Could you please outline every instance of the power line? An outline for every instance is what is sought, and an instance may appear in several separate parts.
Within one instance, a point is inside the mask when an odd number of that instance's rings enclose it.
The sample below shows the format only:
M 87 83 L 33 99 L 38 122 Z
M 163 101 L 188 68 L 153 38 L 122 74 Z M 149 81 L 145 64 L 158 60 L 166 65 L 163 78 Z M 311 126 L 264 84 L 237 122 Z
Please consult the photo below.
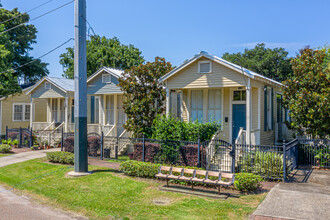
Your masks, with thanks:
M 39 8 L 53 1 L 54 0 L 50 0 L 46 2 L 27 11 L 25 13 L 27 13 Z M 0 22 L 0 25 L 4 23 L 17 18 L 22 16 L 24 13 L 19 13 L 21 14 L 19 15 L 18 15 L 12 18 L 6 20 L 2 22 Z
M 72 40 L 74 40 L 74 38 L 71 38 L 69 39 L 60 45 L 56 47 L 48 52 L 37 58 L 27 63 L 26 63 L 14 68 L 1 72 L 0 73 L 0 74 L 5 73 L 9 71 L 13 71 L 22 67 L 29 65 L 34 62 L 35 62 L 45 56 L 51 53 L 57 49 L 61 47 L 66 44 Z
M 38 19 L 50 13 L 55 11 L 68 5 L 72 3 L 73 2 L 75 1 L 73 0 L 69 2 L 67 2 L 67 3 L 60 6 L 43 14 L 32 19 L 30 21 L 24 22 L 11 28 L 0 33 L 0 35 L 1 35 L 12 30 L 17 28 L 28 23 Z

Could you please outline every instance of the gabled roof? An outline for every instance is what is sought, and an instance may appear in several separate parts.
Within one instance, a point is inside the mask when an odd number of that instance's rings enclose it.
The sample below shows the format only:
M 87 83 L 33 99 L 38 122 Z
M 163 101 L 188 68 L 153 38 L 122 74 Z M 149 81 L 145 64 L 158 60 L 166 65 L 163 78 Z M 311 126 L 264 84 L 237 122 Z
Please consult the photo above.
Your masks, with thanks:
M 65 92 L 74 92 L 74 81 L 73 79 L 69 79 L 54 77 L 43 77 L 39 82 L 34 85 L 26 94 L 28 94 L 30 93 L 41 84 L 45 81 L 47 81 L 49 82 L 60 89 Z
M 283 84 L 274 80 L 259 74 L 247 69 L 235 64 L 216 56 L 206 53 L 208 52 L 201 51 L 201 52 L 190 59 L 171 71 L 160 78 L 161 83 L 162 82 L 166 80 L 195 61 L 202 57 L 204 57 L 227 67 L 233 70 L 251 78 L 254 79 L 268 82 L 268 83 L 277 85 L 278 86 L 283 86 Z
M 88 76 L 87 83 L 90 81 L 102 72 L 104 71 L 112 75 L 117 78 L 121 77 L 124 72 L 125 71 L 113 68 L 107 67 L 103 67 L 101 68 L 94 73 L 94 74 L 89 77 Z

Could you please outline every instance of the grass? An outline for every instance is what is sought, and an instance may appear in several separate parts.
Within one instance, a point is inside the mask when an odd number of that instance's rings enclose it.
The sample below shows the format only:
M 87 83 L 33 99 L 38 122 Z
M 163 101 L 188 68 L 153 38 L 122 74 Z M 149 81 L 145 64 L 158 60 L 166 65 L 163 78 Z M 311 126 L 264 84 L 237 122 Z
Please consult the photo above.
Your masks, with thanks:
M 0 159 L 2 157 L 9 156 L 11 154 L 6 154 L 0 153 Z
M 129 160 L 129 157 L 127 156 L 118 156 L 118 159 L 113 159 L 113 158 L 108 160 L 108 162 L 119 162 L 119 163 Z
M 226 200 L 219 200 L 186 195 L 177 193 L 159 191 L 157 187 L 164 184 L 149 180 L 144 180 L 128 177 L 114 170 L 109 170 L 105 168 L 92 166 L 88 169 L 96 171 L 91 175 L 79 178 L 67 178 L 66 173 L 73 169 L 63 165 L 56 165 L 42 162 L 45 159 L 37 159 L 15 164 L 0 168 L 0 182 L 12 187 L 16 185 L 16 189 L 20 190 L 33 196 L 49 204 L 69 211 L 73 211 L 94 219 L 124 218 L 127 217 L 133 219 L 241 219 L 245 218 L 255 210 L 258 205 L 264 198 L 266 194 L 247 195 L 243 195 L 238 198 L 230 198 Z M 170 201 L 169 205 L 157 205 L 152 202 L 156 199 L 160 199 Z M 42 175 L 45 176 L 32 180 L 19 185 L 18 184 Z M 52 173 L 49 175 L 44 175 L 48 173 Z

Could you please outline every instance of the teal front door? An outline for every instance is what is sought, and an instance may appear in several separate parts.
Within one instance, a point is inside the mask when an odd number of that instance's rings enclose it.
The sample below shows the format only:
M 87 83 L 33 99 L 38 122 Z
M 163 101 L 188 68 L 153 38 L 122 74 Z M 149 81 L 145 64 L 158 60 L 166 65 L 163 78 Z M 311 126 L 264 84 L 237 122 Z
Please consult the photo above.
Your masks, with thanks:
M 232 130 L 232 141 L 237 138 L 238 132 L 239 134 L 240 127 L 243 127 L 245 131 L 246 127 L 246 105 L 244 104 L 233 104 L 232 106 L 233 112 L 232 114 L 233 118 L 232 125 L 233 123 Z M 234 143 L 233 141 L 232 143 Z

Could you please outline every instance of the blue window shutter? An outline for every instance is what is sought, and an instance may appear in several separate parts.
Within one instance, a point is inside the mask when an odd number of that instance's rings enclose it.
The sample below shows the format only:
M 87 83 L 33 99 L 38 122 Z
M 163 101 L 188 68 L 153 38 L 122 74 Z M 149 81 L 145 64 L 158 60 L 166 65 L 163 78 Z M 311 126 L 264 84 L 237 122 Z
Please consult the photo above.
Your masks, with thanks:
M 93 96 L 91 96 L 91 122 L 92 124 L 95 123 L 95 97 Z
M 267 129 L 268 125 L 267 127 L 267 120 L 268 122 L 267 117 L 268 119 L 267 114 L 267 86 L 264 86 L 264 131 L 265 131 L 269 130 Z
M 274 106 L 275 102 L 274 101 L 274 90 L 272 87 L 271 92 L 271 101 L 272 99 L 271 104 L 271 123 L 270 121 L 271 125 L 271 129 L 274 130 Z

